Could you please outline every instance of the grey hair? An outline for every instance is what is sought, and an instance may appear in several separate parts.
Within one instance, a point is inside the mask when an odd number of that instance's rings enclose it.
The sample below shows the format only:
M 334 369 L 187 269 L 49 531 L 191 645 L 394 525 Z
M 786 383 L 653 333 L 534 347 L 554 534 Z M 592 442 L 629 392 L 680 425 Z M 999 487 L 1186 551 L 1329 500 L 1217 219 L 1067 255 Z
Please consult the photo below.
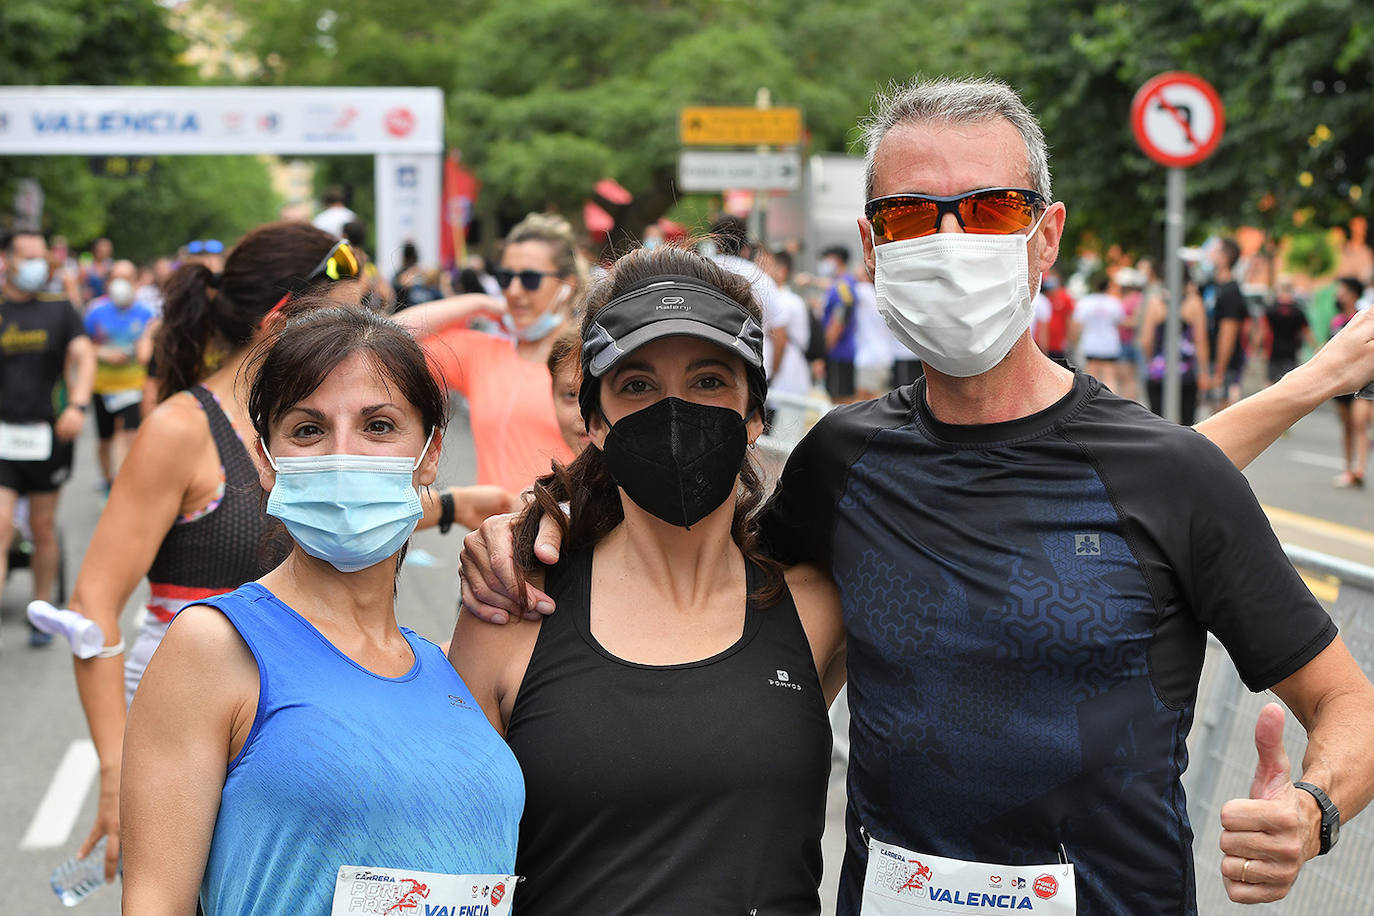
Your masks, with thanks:
M 976 124 L 1003 117 L 1019 132 L 1026 148 L 1028 176 L 1031 189 L 1051 201 L 1051 182 L 1046 144 L 1040 125 L 1031 111 L 1009 85 L 995 78 L 954 79 L 941 77 L 931 80 L 914 79 L 906 83 L 893 83 L 875 98 L 872 113 L 859 124 L 865 151 L 865 197 L 872 200 L 873 194 L 875 154 L 881 141 L 892 128 L 900 124 L 934 122 L 955 125 Z

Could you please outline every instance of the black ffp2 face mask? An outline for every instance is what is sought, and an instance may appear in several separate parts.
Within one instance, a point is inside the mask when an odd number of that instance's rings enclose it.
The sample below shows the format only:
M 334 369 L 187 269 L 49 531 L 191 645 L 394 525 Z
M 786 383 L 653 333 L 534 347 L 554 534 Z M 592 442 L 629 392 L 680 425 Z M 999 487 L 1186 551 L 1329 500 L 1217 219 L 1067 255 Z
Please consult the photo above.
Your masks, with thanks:
M 732 494 L 743 463 L 748 442 L 746 422 L 734 409 L 698 404 L 670 396 L 624 417 L 610 427 L 602 449 L 613 479 L 637 506 L 672 525 L 689 528 L 721 506 Z

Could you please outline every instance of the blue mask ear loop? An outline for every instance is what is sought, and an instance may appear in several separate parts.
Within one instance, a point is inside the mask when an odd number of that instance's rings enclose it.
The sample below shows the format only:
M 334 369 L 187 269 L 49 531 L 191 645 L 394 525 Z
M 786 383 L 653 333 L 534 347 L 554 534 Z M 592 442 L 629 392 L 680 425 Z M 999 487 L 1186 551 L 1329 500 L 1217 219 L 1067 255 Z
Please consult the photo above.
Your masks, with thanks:
M 411 469 L 413 472 L 418 469 L 428 451 L 430 445 L 435 431 L 438 428 L 433 426 L 420 453 Z M 273 457 L 268 450 L 264 443 L 262 449 L 263 453 L 272 469 L 279 472 L 279 469 Z

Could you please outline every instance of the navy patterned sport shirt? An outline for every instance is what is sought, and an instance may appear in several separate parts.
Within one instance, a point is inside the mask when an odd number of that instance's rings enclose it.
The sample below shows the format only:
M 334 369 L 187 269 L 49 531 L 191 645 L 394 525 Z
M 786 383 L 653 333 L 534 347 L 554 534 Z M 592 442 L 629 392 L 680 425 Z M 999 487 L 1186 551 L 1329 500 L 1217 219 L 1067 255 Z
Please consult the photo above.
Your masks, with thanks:
M 1180 782 L 1208 630 L 1218 636 L 1252 691 L 1266 689 L 1298 670 L 1335 639 L 1336 628 L 1288 562 L 1244 477 L 1209 440 L 1113 395 L 1090 376 L 1078 374 L 1068 395 L 1041 413 L 999 425 L 953 426 L 936 421 L 926 406 L 923 378 L 880 399 L 834 410 L 794 450 L 764 519 L 769 545 L 786 562 L 810 561 L 831 569 L 841 592 L 847 633 L 851 735 L 847 844 L 838 911 L 844 916 L 858 913 L 866 858 L 860 826 L 880 840 L 939 856 L 1012 865 L 1052 864 L 1062 848 L 1075 866 L 1079 913 L 1195 913 L 1192 837 Z

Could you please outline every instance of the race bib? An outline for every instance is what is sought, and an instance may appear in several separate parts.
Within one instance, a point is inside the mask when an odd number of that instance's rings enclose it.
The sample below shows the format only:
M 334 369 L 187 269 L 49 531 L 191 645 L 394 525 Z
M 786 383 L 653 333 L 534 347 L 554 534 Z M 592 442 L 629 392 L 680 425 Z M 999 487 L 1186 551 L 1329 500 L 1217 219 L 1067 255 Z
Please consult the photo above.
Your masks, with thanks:
M 373 868 L 345 865 L 338 870 L 331 915 L 366 914 L 401 916 L 505 916 L 511 912 L 514 888 L 519 879 L 513 875 L 450 875 L 389 868 Z
M 102 395 L 105 410 L 109 413 L 113 414 L 141 402 L 144 392 L 140 389 L 131 389 L 123 391 Z
M 47 461 L 52 457 L 53 443 L 52 426 L 47 423 L 32 423 L 22 424 L 0 423 L 0 460 L 19 461 Z
M 1077 911 L 1073 865 L 1061 862 L 1042 866 L 1014 866 L 962 861 L 919 853 L 870 839 L 868 860 L 860 916 L 900 916 L 935 913 L 988 914 L 1027 913 L 1045 916 L 1071 916 Z

